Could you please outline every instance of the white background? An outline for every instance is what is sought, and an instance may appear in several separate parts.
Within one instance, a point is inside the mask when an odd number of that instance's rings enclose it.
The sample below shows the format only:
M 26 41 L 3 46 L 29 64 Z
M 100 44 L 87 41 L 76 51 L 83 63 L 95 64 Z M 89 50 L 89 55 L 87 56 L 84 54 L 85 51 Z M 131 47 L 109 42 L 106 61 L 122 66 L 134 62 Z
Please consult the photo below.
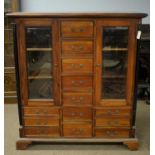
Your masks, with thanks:
M 143 19 L 143 23 L 150 23 L 150 0 L 21 0 L 21 11 L 28 12 L 112 12 L 138 12 L 147 13 L 149 16 L 147 18 Z

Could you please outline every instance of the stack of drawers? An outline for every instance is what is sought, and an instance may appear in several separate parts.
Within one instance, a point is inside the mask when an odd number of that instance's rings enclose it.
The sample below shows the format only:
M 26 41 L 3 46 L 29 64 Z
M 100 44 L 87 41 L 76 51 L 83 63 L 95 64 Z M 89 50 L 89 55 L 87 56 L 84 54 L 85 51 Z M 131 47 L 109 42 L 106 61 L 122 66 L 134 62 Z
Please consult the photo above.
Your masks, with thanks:
M 96 137 L 111 138 L 124 138 L 129 137 L 129 133 L 131 118 L 130 119 L 131 108 L 129 107 L 106 107 L 102 108 L 100 107 L 96 109 L 95 114 L 95 135 Z
M 21 132 L 25 132 L 20 134 L 22 135 L 21 136 L 25 135 L 27 137 L 59 137 L 60 135 L 60 128 L 59 121 L 60 123 L 60 118 L 59 114 L 60 112 L 59 108 L 55 107 L 24 107 L 23 109 L 24 117 L 23 122 L 24 126 L 24 130 Z
M 93 21 L 83 21 L 61 21 L 61 32 L 62 62 L 62 102 L 63 100 L 62 106 L 63 120 L 62 118 L 63 131 L 62 133 L 64 137 L 92 137 L 93 116 L 92 105 L 93 80 L 93 60 L 94 46 L 93 42 L 94 36 L 94 26 Z

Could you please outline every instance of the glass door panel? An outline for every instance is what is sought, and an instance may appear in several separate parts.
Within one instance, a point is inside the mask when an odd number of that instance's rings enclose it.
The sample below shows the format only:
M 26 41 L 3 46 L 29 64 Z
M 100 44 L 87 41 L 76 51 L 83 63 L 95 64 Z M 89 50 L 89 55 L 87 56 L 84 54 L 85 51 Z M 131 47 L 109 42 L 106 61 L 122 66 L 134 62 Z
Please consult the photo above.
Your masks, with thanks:
M 126 98 L 126 91 L 125 93 L 126 87 L 127 65 L 128 49 L 128 27 L 104 27 L 103 32 L 103 40 L 102 58 L 102 90 L 101 95 L 102 99 L 122 99 Z
M 26 34 L 26 52 L 27 64 L 28 84 L 28 98 L 31 99 L 49 99 L 53 98 L 53 78 L 52 73 L 53 75 L 52 64 L 52 45 L 51 28 L 49 27 L 27 27 L 25 28 Z

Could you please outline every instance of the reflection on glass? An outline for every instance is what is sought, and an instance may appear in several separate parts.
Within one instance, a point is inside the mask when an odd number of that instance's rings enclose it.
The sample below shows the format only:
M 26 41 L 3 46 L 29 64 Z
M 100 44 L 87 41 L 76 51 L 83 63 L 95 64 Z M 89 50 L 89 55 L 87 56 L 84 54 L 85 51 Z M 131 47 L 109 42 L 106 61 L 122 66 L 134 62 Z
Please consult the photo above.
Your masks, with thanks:
M 38 47 L 45 48 L 50 48 L 51 46 L 51 35 L 50 28 L 46 27 L 30 27 L 26 29 L 26 42 L 27 48 L 40 48 Z
M 27 56 L 28 66 L 27 64 L 28 70 L 28 75 L 31 76 L 40 76 L 38 75 L 42 76 L 42 75 L 46 76 L 50 76 L 51 74 L 51 52 L 35 51 L 31 52 L 27 52 Z
M 52 80 L 50 79 L 30 79 L 28 85 L 29 83 L 29 98 L 32 99 L 40 99 L 38 98 L 43 99 L 49 99 L 53 97 L 52 94 L 51 90 L 52 92 L 51 86 L 52 88 Z
M 105 27 L 103 33 L 103 49 L 102 58 L 103 62 L 102 66 L 102 98 L 107 99 L 122 99 L 126 97 L 125 94 L 126 78 L 127 66 L 127 62 L 128 42 L 128 28 L 126 27 Z
M 27 64 L 28 84 L 28 89 L 29 99 L 49 99 L 53 97 L 52 91 L 53 84 L 52 86 L 53 81 L 52 74 L 52 56 L 51 51 L 52 53 L 51 35 L 51 31 L 50 27 L 26 27 L 26 44 Z

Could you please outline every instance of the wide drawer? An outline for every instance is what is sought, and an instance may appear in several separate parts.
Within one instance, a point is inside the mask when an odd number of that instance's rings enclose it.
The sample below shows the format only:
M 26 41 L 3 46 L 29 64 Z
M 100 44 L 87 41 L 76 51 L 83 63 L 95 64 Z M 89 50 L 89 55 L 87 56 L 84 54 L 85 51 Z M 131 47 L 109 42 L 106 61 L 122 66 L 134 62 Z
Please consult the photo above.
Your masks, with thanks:
M 92 93 L 63 93 L 63 105 L 66 106 L 66 105 L 71 106 L 87 106 L 92 105 Z
M 24 120 L 24 126 L 59 126 L 59 118 L 49 117 L 25 117 Z
M 53 127 L 25 127 L 24 130 L 24 137 L 39 137 L 37 138 L 46 137 L 59 137 L 60 135 L 60 131 L 59 127 L 55 127 L 57 126 Z
M 63 127 L 63 131 L 64 137 L 76 137 L 74 138 L 79 137 L 92 137 L 92 124 L 64 124 Z
M 117 129 L 113 128 L 115 129 L 101 128 L 97 128 L 95 131 L 95 133 L 96 137 L 109 138 L 128 138 L 129 136 L 129 129 L 122 129 L 118 128 L 120 129 Z
M 122 116 L 130 116 L 131 110 L 131 108 L 129 107 L 108 107 L 106 108 L 96 109 L 96 118 L 104 117 L 109 116 L 107 117 L 112 116 L 116 117 L 119 116 L 117 117 Z
M 61 31 L 62 37 L 93 37 L 93 22 L 89 21 L 62 21 L 61 24 Z
M 77 53 L 84 53 L 88 54 L 87 53 L 89 54 L 93 52 L 93 42 L 91 41 L 62 41 L 62 50 L 64 54 Z
M 129 127 L 130 125 L 130 118 L 96 118 L 96 122 L 95 125 L 97 126 L 112 127 L 122 127 L 120 126 L 125 127 Z
M 92 73 L 93 68 L 92 65 L 92 59 L 74 59 L 76 60 L 72 59 L 62 59 L 62 67 L 63 73 Z
M 24 107 L 23 110 L 24 112 L 24 116 L 32 116 L 36 115 L 41 116 L 59 116 L 59 108 L 53 107 Z
M 66 91 L 81 91 L 79 92 L 88 91 L 92 91 L 92 77 L 90 76 L 64 76 L 62 79 L 63 90 Z
M 63 121 L 73 121 L 73 122 L 77 120 L 80 121 L 91 121 L 92 119 L 92 110 L 89 108 L 79 108 L 69 107 L 65 107 L 63 110 Z

